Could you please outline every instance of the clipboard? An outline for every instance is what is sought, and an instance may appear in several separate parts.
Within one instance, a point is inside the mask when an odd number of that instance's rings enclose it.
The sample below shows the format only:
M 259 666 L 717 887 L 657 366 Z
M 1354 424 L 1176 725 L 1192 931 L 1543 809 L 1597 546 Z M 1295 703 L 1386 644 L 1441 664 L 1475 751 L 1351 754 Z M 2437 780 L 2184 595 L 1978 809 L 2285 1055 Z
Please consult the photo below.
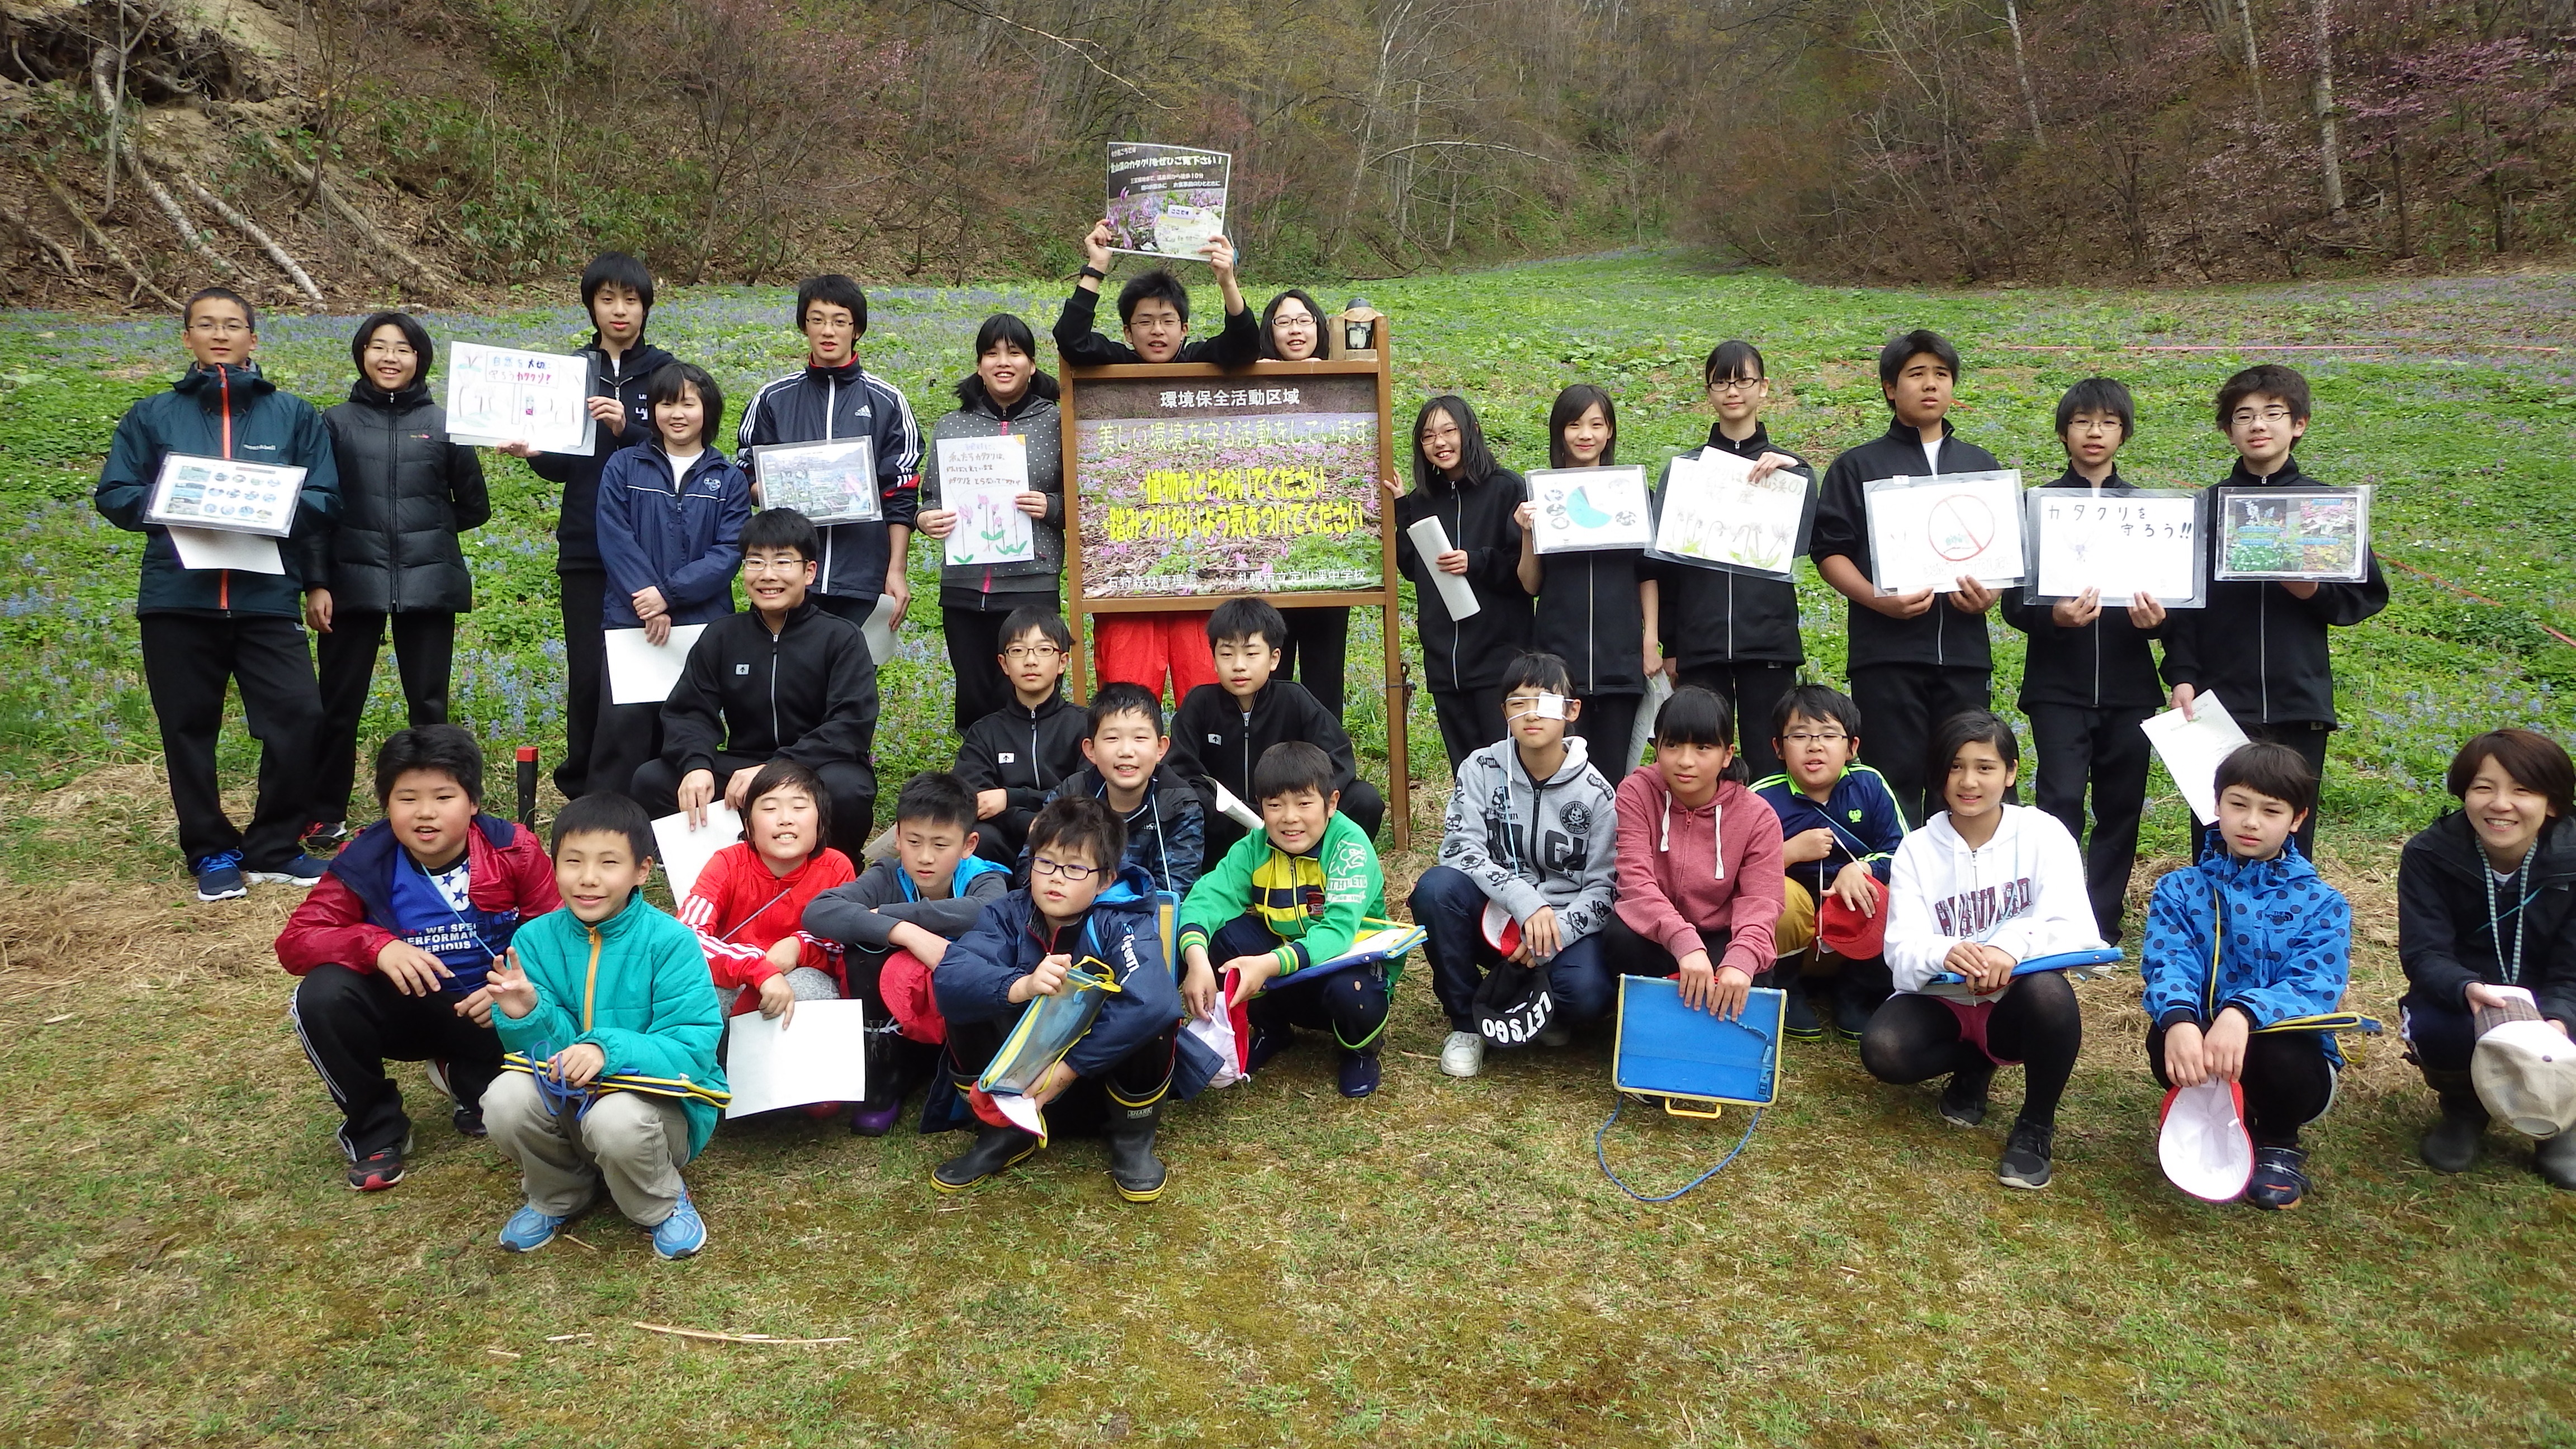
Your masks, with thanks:
M 1776 1101 L 1785 992 L 1771 987 L 1750 989 L 1742 1016 L 1732 1022 L 1682 1004 L 1678 980 L 1621 975 L 1613 1059 L 1613 1084 L 1619 1091 L 1664 1097 L 1666 1111 L 1675 1116 L 1715 1118 L 1725 1104 L 1763 1107 Z M 1699 1103 L 1707 1110 L 1690 1110 L 1676 1103 Z

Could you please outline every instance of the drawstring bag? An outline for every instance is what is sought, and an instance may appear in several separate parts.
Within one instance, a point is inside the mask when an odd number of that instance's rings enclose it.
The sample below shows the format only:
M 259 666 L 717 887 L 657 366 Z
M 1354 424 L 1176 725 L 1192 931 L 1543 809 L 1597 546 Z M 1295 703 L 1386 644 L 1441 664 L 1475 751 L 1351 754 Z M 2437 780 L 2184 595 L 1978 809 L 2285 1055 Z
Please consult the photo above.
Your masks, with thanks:
M 1495 967 L 1478 986 L 1474 999 L 1478 1031 L 1490 1047 L 1512 1048 L 1531 1044 L 1553 1019 L 1556 1009 L 1542 970 L 1506 962 Z
M 2245 1125 L 2242 1085 L 2213 1078 L 2196 1086 L 2169 1089 L 2161 1108 L 2158 1141 L 2158 1160 L 2169 1181 L 2189 1195 L 2211 1203 L 2230 1203 L 2244 1195 L 2255 1166 L 2254 1144 Z

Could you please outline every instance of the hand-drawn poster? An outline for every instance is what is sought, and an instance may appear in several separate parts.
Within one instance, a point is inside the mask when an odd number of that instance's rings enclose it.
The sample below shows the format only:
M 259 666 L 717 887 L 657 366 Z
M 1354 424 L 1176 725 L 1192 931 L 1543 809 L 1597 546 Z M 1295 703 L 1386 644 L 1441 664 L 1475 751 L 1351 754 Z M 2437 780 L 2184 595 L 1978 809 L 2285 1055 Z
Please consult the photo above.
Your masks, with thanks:
M 2097 494 L 2085 488 L 2036 488 L 2025 494 L 2031 538 L 2031 599 L 2048 602 L 2078 597 L 2089 589 L 2098 590 L 2102 608 L 2123 607 L 2140 591 L 2171 607 L 2199 607 L 2203 601 L 2201 565 L 2204 535 L 2200 495 L 2180 490 L 2152 490 L 2121 494 Z
M 1231 160 L 1230 153 L 1142 142 L 1113 142 L 1108 145 L 1106 217 L 1113 231 L 1111 250 L 1155 256 L 1200 260 L 1200 248 L 1224 230 Z
M 1929 588 L 1941 593 L 1957 592 L 1961 576 L 1991 587 L 2019 583 L 2025 573 L 2020 476 L 2017 470 L 1876 479 L 1864 485 L 1876 590 L 1882 597 Z
M 1534 511 L 1533 544 L 1537 553 L 1641 549 L 1653 542 L 1653 520 L 1644 468 L 1634 465 L 1613 465 L 1586 469 L 1540 469 L 1526 475 Z
M 1697 457 L 1675 457 L 1664 482 L 1651 558 L 1794 582 L 1796 560 L 1806 552 L 1817 492 L 1814 478 L 1806 472 L 1782 468 L 1755 482 L 1751 480 L 1752 460 L 1710 448 Z
M 957 515 L 956 525 L 945 541 L 944 562 L 957 566 L 1023 562 L 1035 557 L 1032 518 L 1018 507 L 1019 496 L 1029 491 L 1025 435 L 1007 434 L 993 437 L 944 439 L 936 441 L 938 506 Z
M 875 521 L 883 517 L 880 488 L 871 438 L 860 437 L 806 443 L 763 445 L 751 450 L 762 507 L 795 509 L 817 525 Z
M 2213 574 L 2219 580 L 2356 581 L 2367 578 L 2370 559 L 2369 526 L 2371 487 L 2334 489 L 2222 489 L 2218 491 L 2218 544 Z
M 1304 375 L 1292 378 L 1082 378 L 1075 381 L 1073 458 L 1083 600 L 1384 588 L 1383 544 L 1379 531 L 1377 380 L 1365 375 Z
M 449 344 L 446 407 L 449 441 L 487 447 L 523 441 L 547 453 L 588 454 L 593 451 L 596 423 L 589 413 L 591 368 L 587 358 L 457 342 Z

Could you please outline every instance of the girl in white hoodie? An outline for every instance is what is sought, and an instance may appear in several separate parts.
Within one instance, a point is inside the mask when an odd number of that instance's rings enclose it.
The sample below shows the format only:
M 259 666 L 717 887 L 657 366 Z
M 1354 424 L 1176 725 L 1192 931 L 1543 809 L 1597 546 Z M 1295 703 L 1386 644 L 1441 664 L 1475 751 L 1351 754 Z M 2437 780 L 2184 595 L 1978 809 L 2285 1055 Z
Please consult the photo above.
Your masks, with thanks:
M 2081 1023 L 2074 993 L 2063 972 L 2012 975 L 2019 961 L 2102 946 L 2089 899 L 2082 853 L 2061 822 L 2044 812 L 2007 803 L 2017 772 L 2019 747 L 2009 726 L 1989 712 L 1955 715 L 1937 731 L 1931 763 L 1947 809 L 1902 841 L 1893 862 L 1885 954 L 1897 992 L 1874 1014 L 1860 1044 L 1863 1065 L 1882 1081 L 1908 1084 L 1948 1075 L 1939 1106 L 1944 1119 L 1969 1127 L 1983 1121 L 1991 1078 L 1999 1064 L 2025 1066 L 2025 1099 L 1996 1170 L 2004 1184 L 2037 1190 L 2050 1181 L 2055 1112 L 2080 1047 Z

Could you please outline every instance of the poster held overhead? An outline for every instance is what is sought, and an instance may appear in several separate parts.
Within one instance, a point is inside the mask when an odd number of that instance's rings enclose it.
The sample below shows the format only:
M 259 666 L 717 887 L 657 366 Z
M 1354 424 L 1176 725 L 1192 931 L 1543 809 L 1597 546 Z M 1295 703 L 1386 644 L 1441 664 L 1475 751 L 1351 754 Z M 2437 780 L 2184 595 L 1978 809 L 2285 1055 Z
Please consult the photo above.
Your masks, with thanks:
M 2370 565 L 2370 518 L 2373 488 L 2364 485 L 2350 488 L 2221 488 L 2217 490 L 2217 543 L 2212 576 L 2219 580 L 2270 580 L 2320 582 L 2357 582 L 2367 578 Z
M 1020 433 L 992 437 L 937 440 L 939 505 L 957 515 L 956 526 L 945 541 L 944 560 L 951 566 L 1023 562 L 1034 558 L 1032 519 L 1018 508 L 1018 496 L 1029 491 L 1026 438 Z
M 818 526 L 877 521 L 883 513 L 872 439 L 861 437 L 808 443 L 761 445 L 751 450 L 763 507 L 793 509 Z
M 1796 561 L 1806 553 L 1817 500 L 1817 481 L 1807 472 L 1782 467 L 1758 481 L 1751 479 L 1753 461 L 1711 448 L 1697 457 L 1674 457 L 1658 498 L 1654 541 L 1648 557 L 1794 583 Z
M 588 358 L 460 342 L 449 344 L 446 403 L 449 442 L 488 447 L 524 441 L 542 452 L 585 455 L 593 452 L 597 425 L 587 406 L 594 387 Z
M 1993 588 L 2020 583 L 2025 575 L 2020 478 L 2017 469 L 1917 477 L 1901 476 L 1868 481 L 1865 496 L 1877 594 L 1885 597 L 1929 588 L 1938 593 L 1957 592 L 1961 576 Z
M 1198 148 L 1139 142 L 1110 142 L 1107 154 L 1107 203 L 1103 214 L 1112 228 L 1111 251 L 1196 260 L 1210 238 L 1224 233 L 1231 154 Z
M 1592 469 L 1535 469 L 1526 476 L 1534 511 L 1534 550 L 1541 554 L 1620 549 L 1643 549 L 1654 541 L 1653 518 L 1644 467 L 1633 465 L 1610 465 Z
M 2096 588 L 2103 608 L 2122 607 L 2141 591 L 2171 609 L 2204 606 L 2206 577 L 2201 567 L 2205 521 L 2205 495 L 2181 490 L 2147 490 L 2126 494 L 2099 494 L 2085 488 L 2041 488 L 2027 492 L 2030 599 L 2048 603 L 2074 598 Z

